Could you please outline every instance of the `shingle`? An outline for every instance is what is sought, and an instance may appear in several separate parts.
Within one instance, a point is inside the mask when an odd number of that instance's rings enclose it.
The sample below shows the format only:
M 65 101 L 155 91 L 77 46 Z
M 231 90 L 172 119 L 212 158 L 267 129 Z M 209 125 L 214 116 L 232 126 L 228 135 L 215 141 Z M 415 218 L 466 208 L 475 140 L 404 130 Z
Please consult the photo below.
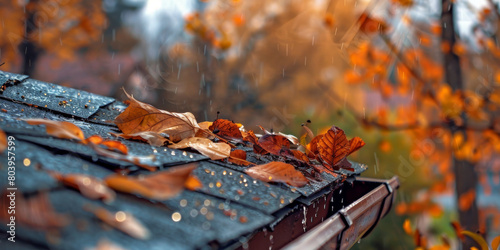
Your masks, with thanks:
M 37 106 L 51 110 L 63 113 L 67 115 L 83 118 L 88 118 L 96 112 L 101 107 L 109 104 L 115 100 L 113 98 L 96 95 L 88 92 L 64 87 L 61 86 L 32 79 L 27 79 L 21 82 L 17 83 L 10 86 L 6 87 L 0 97 Z
M 201 162 L 200 166 L 192 172 L 200 179 L 203 184 L 202 192 L 225 199 L 239 203 L 263 211 L 269 215 L 293 202 L 300 194 L 266 183 L 256 180 L 245 174 L 225 167 L 207 162 Z

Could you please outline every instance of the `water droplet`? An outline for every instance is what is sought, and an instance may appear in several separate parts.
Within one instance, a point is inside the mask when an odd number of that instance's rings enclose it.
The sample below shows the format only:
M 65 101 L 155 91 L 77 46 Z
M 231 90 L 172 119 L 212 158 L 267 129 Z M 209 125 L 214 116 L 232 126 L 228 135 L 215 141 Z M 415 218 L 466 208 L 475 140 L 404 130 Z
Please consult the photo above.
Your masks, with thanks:
M 223 172 L 223 175 L 226 175 L 227 173 L 227 171 L 225 169 Z
M 187 200 L 186 199 L 182 199 L 180 202 L 180 206 L 183 207 L 187 206 Z
M 171 155 L 174 156 L 175 155 L 175 151 L 171 151 Z
M 183 151 L 182 155 L 185 156 L 187 156 L 187 152 L 185 151 Z
M 216 187 L 220 188 L 222 185 L 223 184 L 219 181 L 216 182 Z
M 172 219 L 174 222 L 178 222 L 180 221 L 182 217 L 180 213 L 178 212 L 176 212 L 172 214 Z

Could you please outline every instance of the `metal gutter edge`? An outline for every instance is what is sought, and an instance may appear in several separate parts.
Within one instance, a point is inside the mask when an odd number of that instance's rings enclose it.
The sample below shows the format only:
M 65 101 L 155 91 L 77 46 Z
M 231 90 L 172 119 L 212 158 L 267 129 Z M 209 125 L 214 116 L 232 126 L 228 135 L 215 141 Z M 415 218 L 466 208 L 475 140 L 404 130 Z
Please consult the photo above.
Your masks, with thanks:
M 389 212 L 394 200 L 395 191 L 399 186 L 399 181 L 397 177 L 394 177 L 389 180 L 383 180 L 357 177 L 354 184 L 359 186 L 368 184 L 376 186 L 371 190 L 358 199 L 354 201 L 346 207 L 341 209 L 323 222 L 286 245 L 283 249 L 290 250 L 315 249 L 327 248 L 330 249 L 348 249 L 359 239 L 369 234 L 377 224 L 379 220 Z

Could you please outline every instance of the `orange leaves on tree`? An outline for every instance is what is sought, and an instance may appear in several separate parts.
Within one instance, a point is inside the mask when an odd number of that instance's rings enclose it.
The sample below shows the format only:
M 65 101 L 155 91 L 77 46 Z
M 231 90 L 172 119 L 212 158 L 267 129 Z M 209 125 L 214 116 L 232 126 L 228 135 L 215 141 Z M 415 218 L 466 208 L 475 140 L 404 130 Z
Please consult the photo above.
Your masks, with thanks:
M 327 169 L 332 170 L 337 170 L 341 167 L 338 166 L 346 157 L 349 153 L 350 147 L 349 142 L 343 130 L 333 125 L 322 137 L 317 143 L 318 153 L 319 158 L 322 163 Z
M 216 143 L 206 138 L 196 137 L 191 137 L 183 140 L 177 143 L 178 144 L 169 145 L 169 148 L 179 149 L 188 148 L 188 147 L 196 150 L 202 154 L 209 157 L 213 160 L 223 159 L 230 156 L 231 148 L 227 143 L 222 142 Z
M 333 28 L 335 23 L 335 20 L 332 14 L 330 13 L 326 13 L 323 18 L 323 22 L 325 26 L 329 28 Z
M 307 184 L 308 182 L 307 178 L 299 171 L 295 169 L 292 165 L 286 163 L 280 162 L 270 162 L 270 163 L 259 165 L 246 169 L 245 172 L 253 178 L 258 179 L 265 182 L 280 182 L 285 183 L 291 186 L 301 187 Z
M 476 195 L 476 191 L 475 189 L 471 189 L 471 190 L 461 194 L 458 201 L 459 208 L 461 211 L 465 211 L 469 210 L 471 206 L 475 201 Z
M 172 142 L 177 142 L 195 135 L 198 129 L 200 129 L 193 114 L 188 112 L 184 113 L 178 113 L 160 110 L 148 104 L 138 101 L 125 92 L 131 103 L 121 114 L 117 116 L 114 122 L 124 134 L 133 134 L 147 131 L 167 134 Z
M 410 215 L 423 213 L 427 213 L 435 217 L 437 217 L 441 216 L 443 212 L 441 207 L 437 204 L 433 203 L 429 200 L 425 199 L 420 201 L 415 201 L 408 203 L 402 202 L 397 205 L 395 210 L 397 215 L 404 215 L 402 214 Z
M 238 125 L 231 121 L 223 119 L 217 119 L 209 126 L 209 130 L 213 132 L 215 134 L 224 138 L 233 139 L 241 139 L 243 138 L 242 134 L 239 129 Z
M 116 195 L 114 191 L 110 189 L 105 185 L 103 181 L 94 177 L 82 174 L 67 174 L 65 175 L 53 172 L 50 172 L 52 176 L 67 186 L 71 187 L 80 191 L 81 194 L 88 198 L 93 199 L 101 199 L 106 202 L 112 202 L 115 198 Z
M 370 34 L 378 32 L 383 33 L 387 31 L 388 27 L 388 26 L 384 20 L 377 18 L 371 17 L 366 13 L 362 13 L 359 18 L 358 20 L 360 24 L 360 30 L 365 33 Z
M 413 234 L 412 226 L 410 220 L 408 219 L 407 218 L 404 222 L 403 226 L 403 230 L 404 230 L 406 234 L 411 235 Z
M 65 139 L 69 139 L 84 140 L 84 134 L 82 130 L 77 126 L 72 123 L 64 121 L 56 121 L 45 119 L 25 119 L 24 121 L 31 125 L 44 125 L 46 129 L 47 134 L 58 138 Z
M 201 38 L 203 41 L 212 42 L 214 41 L 215 37 L 215 32 L 210 29 L 203 21 L 200 17 L 200 13 L 195 13 L 190 15 L 185 18 L 186 26 L 185 24 L 185 29 L 190 32 Z
M 188 180 L 191 173 L 198 165 L 193 164 L 189 164 L 191 165 L 172 168 L 170 170 L 158 172 L 141 177 L 130 177 L 119 175 L 114 175 L 107 177 L 104 181 L 109 187 L 117 191 L 140 195 L 147 198 L 157 200 L 166 200 L 176 196 L 183 191 Z M 193 187 L 192 183 L 188 183 L 188 187 Z
M 126 212 L 120 211 L 113 213 L 103 208 L 99 207 L 93 207 L 87 206 L 83 208 L 92 213 L 98 218 L 102 221 L 111 226 L 137 239 L 146 240 L 150 237 L 150 233 L 148 229 L 138 220 L 131 214 Z

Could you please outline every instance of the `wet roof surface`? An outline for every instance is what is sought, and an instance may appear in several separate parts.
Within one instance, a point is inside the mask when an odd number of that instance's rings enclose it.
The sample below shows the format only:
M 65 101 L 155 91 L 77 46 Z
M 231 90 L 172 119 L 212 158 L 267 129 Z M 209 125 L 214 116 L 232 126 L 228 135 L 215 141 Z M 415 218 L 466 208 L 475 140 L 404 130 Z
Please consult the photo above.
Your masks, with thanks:
M 296 188 L 283 184 L 270 184 L 255 180 L 242 172 L 246 168 L 223 161 L 211 161 L 206 157 L 192 151 L 175 150 L 164 147 L 154 147 L 145 143 L 114 138 L 108 132 L 120 132 L 111 122 L 126 106 L 114 99 L 31 79 L 21 75 L 0 72 L 0 83 L 4 86 L 0 95 L 0 128 L 16 138 L 16 187 L 26 196 L 35 195 L 42 190 L 48 192 L 51 203 L 55 211 L 72 216 L 73 222 L 66 226 L 55 240 L 45 233 L 22 226 L 17 227 L 16 249 L 50 248 L 55 249 L 79 249 L 95 246 L 99 240 L 105 238 L 125 248 L 164 249 L 208 248 L 212 245 L 227 245 L 241 237 L 271 224 L 293 207 L 308 203 L 339 185 L 342 177 L 322 173 L 322 180 L 314 181 L 302 188 Z M 47 135 L 43 126 L 27 125 L 21 118 L 43 118 L 68 121 L 80 127 L 87 137 L 97 135 L 122 141 L 128 147 L 130 155 L 143 156 L 155 155 L 154 159 L 144 163 L 163 169 L 196 161 L 198 166 L 193 172 L 204 185 L 199 191 L 185 191 L 176 197 L 161 203 L 128 194 L 119 194 L 113 203 L 107 204 L 86 198 L 77 191 L 64 186 L 41 169 L 56 171 L 65 174 L 74 173 L 87 174 L 100 178 L 104 178 L 120 169 L 127 167 L 132 175 L 151 173 L 130 163 L 98 155 L 89 146 L 69 140 L 53 138 Z M 111 211 L 125 211 L 131 213 L 147 227 L 153 236 L 147 240 L 135 239 L 119 231 L 106 227 L 91 213 L 82 209 L 85 204 L 99 205 Z M 7 176 L 7 157 L 5 151 L 0 160 L 0 176 Z M 270 159 L 248 151 L 249 159 L 257 163 L 267 163 Z M 358 174 L 366 169 L 363 165 L 353 164 L 354 172 L 344 172 L 348 175 Z M 175 222 L 172 218 L 174 212 L 180 212 L 182 220 Z M 7 187 L 7 177 L 0 179 L 0 187 Z M 5 234 L 7 227 L 2 222 L 0 234 Z M 1 236 L 0 243 L 4 244 L 6 237 Z M 30 159 L 26 167 L 22 159 Z

